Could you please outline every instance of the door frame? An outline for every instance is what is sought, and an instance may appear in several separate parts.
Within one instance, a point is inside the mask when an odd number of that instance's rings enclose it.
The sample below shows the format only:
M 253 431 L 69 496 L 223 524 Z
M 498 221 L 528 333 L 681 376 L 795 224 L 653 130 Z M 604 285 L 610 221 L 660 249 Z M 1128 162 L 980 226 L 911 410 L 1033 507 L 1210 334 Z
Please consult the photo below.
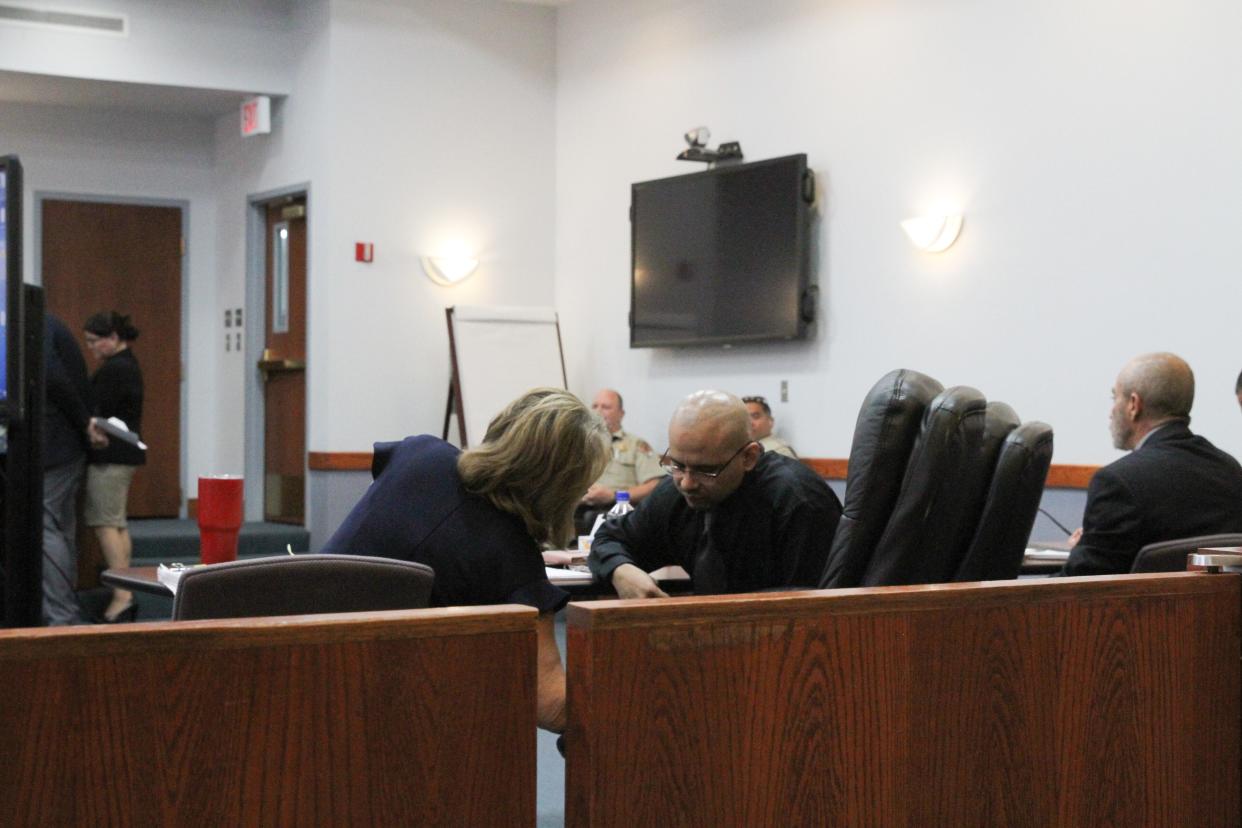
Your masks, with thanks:
M 31 223 L 33 236 L 29 258 L 32 268 L 31 272 L 34 284 L 43 286 L 42 257 L 43 228 L 42 223 L 43 201 L 57 200 L 177 208 L 181 217 L 180 227 L 182 246 L 180 261 L 180 292 L 181 296 L 179 393 L 178 398 L 180 433 L 181 437 L 178 449 L 180 499 L 178 514 L 181 519 L 187 517 L 188 429 L 187 417 L 188 405 L 187 370 L 189 347 L 189 310 L 190 306 L 189 263 L 192 247 L 190 243 L 190 214 L 191 204 L 190 200 L 139 196 L 128 196 L 62 191 L 40 190 L 33 193 L 33 214 Z
M 305 197 L 307 208 L 307 254 L 306 259 L 307 301 L 307 363 L 311 363 L 312 341 L 312 324 L 309 298 L 312 272 L 311 241 L 311 187 L 308 181 L 248 195 L 246 201 L 246 250 L 245 327 L 245 464 L 244 469 L 245 489 L 250 495 L 245 498 L 244 517 L 246 521 L 262 521 L 264 517 L 264 479 L 265 433 L 264 387 L 257 366 L 258 357 L 264 348 L 266 311 L 265 283 L 266 275 L 266 208 L 271 202 L 295 196 Z M 311 416 L 310 395 L 310 370 L 305 373 L 307 401 L 304 431 L 308 439 Z M 307 484 L 304 495 L 304 526 L 309 526 L 312 518 L 310 488 Z M 304 474 L 308 474 L 305 456 L 303 462 Z

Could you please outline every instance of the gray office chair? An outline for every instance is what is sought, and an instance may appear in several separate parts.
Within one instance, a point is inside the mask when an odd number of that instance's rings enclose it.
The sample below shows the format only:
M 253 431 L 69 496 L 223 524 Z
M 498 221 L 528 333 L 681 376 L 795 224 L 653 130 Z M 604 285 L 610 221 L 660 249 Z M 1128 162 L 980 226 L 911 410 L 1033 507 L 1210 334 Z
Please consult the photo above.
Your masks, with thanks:
M 246 559 L 188 571 L 182 576 L 173 604 L 173 620 L 233 618 L 422 608 L 428 606 L 434 578 L 434 571 L 426 565 L 396 559 L 351 555 L 317 554 Z
M 1159 542 L 1143 546 L 1136 556 L 1131 568 L 1131 573 L 1176 572 L 1186 570 L 1187 556 L 1201 548 L 1242 546 L 1242 534 L 1232 533 L 1199 536 Z

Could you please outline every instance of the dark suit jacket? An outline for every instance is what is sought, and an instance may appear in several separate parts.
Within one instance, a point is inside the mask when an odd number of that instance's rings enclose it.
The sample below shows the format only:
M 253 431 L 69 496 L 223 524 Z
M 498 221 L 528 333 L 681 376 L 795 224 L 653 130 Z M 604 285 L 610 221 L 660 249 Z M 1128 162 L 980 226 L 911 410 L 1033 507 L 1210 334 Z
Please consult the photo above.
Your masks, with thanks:
M 1185 422 L 1171 422 L 1152 434 L 1141 448 L 1099 470 L 1090 482 L 1081 538 L 1061 572 L 1062 576 L 1128 573 L 1140 548 L 1150 543 L 1207 534 L 1242 532 L 1242 468 L 1233 457 L 1213 446 L 1206 438 L 1192 434 Z
M 84 358 L 72 333 L 58 318 L 50 314 L 45 316 L 44 351 L 46 382 L 44 418 L 44 469 L 53 468 L 86 457 L 89 446 L 87 431 L 90 415 L 90 390 Z

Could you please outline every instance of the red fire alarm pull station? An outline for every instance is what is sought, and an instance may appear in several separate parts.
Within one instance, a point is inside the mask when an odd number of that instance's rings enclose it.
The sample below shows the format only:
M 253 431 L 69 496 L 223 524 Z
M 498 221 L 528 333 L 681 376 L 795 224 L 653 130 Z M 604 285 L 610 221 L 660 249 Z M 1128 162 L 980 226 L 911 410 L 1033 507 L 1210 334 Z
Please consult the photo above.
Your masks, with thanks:
M 357 262 L 370 263 L 373 261 L 373 243 L 356 242 L 355 247 L 355 259 Z

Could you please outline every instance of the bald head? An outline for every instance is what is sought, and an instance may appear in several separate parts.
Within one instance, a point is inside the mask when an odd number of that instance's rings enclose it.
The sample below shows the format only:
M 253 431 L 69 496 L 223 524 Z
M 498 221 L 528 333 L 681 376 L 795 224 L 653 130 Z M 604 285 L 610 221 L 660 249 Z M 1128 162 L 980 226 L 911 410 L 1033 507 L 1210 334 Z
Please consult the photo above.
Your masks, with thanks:
M 702 389 L 685 398 L 674 412 L 669 428 L 692 430 L 711 435 L 714 440 L 724 444 L 740 445 L 749 439 L 749 417 L 747 409 L 738 397 L 725 392 Z
M 1172 419 L 1189 419 L 1194 396 L 1194 377 L 1190 366 L 1174 353 L 1148 353 L 1134 358 L 1121 370 L 1114 387 L 1114 404 L 1110 420 L 1110 425 L 1115 447 L 1130 450 L 1151 430 Z
M 1133 358 L 1123 369 L 1118 379 L 1118 383 L 1124 393 L 1135 392 L 1142 399 L 1145 418 L 1152 420 L 1163 420 L 1171 418 L 1189 418 L 1194 396 L 1194 376 L 1190 367 L 1182 358 L 1170 353 L 1152 353 Z
M 619 432 L 624 414 L 623 403 L 620 393 L 612 389 L 602 389 L 596 394 L 591 407 L 605 422 L 610 432 L 615 433 Z
M 684 399 L 674 412 L 669 425 L 669 449 L 665 458 L 683 469 L 672 473 L 678 490 L 692 509 L 710 509 L 728 498 L 741 484 L 746 473 L 754 468 L 762 451 L 761 447 L 750 439 L 748 414 L 745 405 L 736 396 L 718 391 L 698 391 Z

